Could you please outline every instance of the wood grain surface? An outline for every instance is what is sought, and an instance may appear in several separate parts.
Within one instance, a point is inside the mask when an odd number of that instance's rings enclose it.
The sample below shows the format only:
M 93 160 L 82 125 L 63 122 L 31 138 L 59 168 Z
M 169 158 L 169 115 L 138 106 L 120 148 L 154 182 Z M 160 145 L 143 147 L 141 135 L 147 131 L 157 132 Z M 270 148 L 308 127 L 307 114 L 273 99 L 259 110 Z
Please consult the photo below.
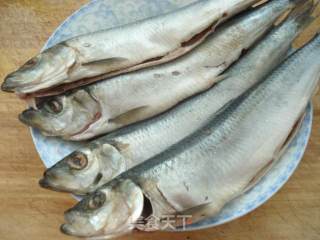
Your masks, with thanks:
M 36 240 L 71 239 L 60 233 L 59 227 L 63 220 L 63 212 L 76 202 L 68 194 L 56 193 L 41 189 L 38 185 L 38 180 L 42 175 L 44 168 L 35 149 L 28 129 L 18 121 L 17 116 L 26 106 L 12 94 L 0 93 L 0 235 L 1 240 L 16 240 L 29 239 Z M 219 227 L 201 231 L 182 233 L 141 233 L 121 238 L 124 239 L 141 239 L 204 240 L 209 239 L 222 240 L 281 240 L 287 239 L 294 240 L 320 240 L 320 98 L 319 94 L 314 97 L 315 115 L 311 140 L 301 165 L 287 184 L 270 200 L 260 208 L 244 217 Z M 63 20 L 88 0 L 0 0 L 0 79 L 23 63 L 29 58 L 37 53 L 54 30 Z M 299 38 L 297 44 L 300 45 L 311 36 L 320 25 L 320 18 Z

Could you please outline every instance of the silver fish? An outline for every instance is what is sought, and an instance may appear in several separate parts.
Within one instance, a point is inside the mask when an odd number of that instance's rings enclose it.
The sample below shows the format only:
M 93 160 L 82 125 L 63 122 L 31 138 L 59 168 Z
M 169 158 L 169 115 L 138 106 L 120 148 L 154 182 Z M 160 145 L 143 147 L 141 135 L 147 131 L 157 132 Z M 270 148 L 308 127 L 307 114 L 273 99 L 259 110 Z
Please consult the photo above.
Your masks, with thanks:
M 88 237 L 102 236 L 109 237 L 125 233 L 134 227 L 133 223 L 138 220 L 140 216 L 146 216 L 146 212 L 160 219 L 167 215 L 174 214 L 191 214 L 193 223 L 218 213 L 225 204 L 244 192 L 258 173 L 279 156 L 279 152 L 297 121 L 305 109 L 318 83 L 320 76 L 320 35 L 310 43 L 291 57 L 268 77 L 263 83 L 231 103 L 228 107 L 214 118 L 203 128 L 172 147 L 166 151 L 128 171 L 83 199 L 80 203 L 65 213 L 66 224 L 62 225 L 61 229 L 64 233 L 75 236 Z
M 82 35 L 58 44 L 34 57 L 16 71 L 7 76 L 1 90 L 23 94 L 32 93 L 63 84 L 62 92 L 69 88 L 64 84 L 70 84 L 71 88 L 123 73 L 170 61 L 188 52 L 199 44 L 212 32 L 218 24 L 260 0 L 202 0 L 173 12 L 133 23 L 119 27 L 93 33 L 86 35 Z
M 65 139 L 78 141 L 88 139 L 154 116 L 167 110 L 186 98 L 209 88 L 220 79 L 218 75 L 223 71 L 240 56 L 243 50 L 249 47 L 268 30 L 280 15 L 294 6 L 295 2 L 287 0 L 271 1 L 271 3 L 250 14 L 237 18 L 224 26 L 213 35 L 204 43 L 192 52 L 185 56 L 167 64 L 121 76 L 91 85 L 71 93 L 52 98 L 42 104 L 38 110 L 32 109 L 27 110 L 20 115 L 20 120 L 28 125 L 40 129 L 43 134 L 50 136 L 61 136 Z
M 94 191 L 100 186 L 126 170 L 160 153 L 194 132 L 202 126 L 217 112 L 226 104 L 243 93 L 266 76 L 276 65 L 283 61 L 295 37 L 302 31 L 310 19 L 310 5 L 302 8 L 295 10 L 287 20 L 271 32 L 243 57 L 224 74 L 225 80 L 219 83 L 213 88 L 179 105 L 173 109 L 161 115 L 154 118 L 118 131 L 101 138 L 74 152 L 46 171 L 40 183 L 42 187 L 79 194 L 84 194 Z M 274 12 L 273 4 L 280 4 L 279 0 L 275 1 L 249 14 L 252 18 L 245 18 L 240 24 L 247 25 L 248 19 L 257 19 L 253 16 L 263 17 L 262 12 L 268 10 Z

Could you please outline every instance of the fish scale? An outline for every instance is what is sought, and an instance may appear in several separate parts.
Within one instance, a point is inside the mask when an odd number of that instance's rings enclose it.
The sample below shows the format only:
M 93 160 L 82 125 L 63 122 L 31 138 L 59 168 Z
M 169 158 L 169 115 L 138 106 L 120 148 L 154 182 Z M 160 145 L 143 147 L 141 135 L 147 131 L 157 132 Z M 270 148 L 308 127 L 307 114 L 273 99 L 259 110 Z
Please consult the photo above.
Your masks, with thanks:
M 242 49 L 239 48 L 239 43 L 244 42 L 245 36 L 244 32 L 248 32 L 251 27 L 246 25 L 246 30 L 240 31 L 233 31 L 234 33 L 231 40 L 229 34 L 219 34 L 225 31 L 217 32 L 220 36 L 214 35 L 204 44 L 197 49 L 193 53 L 178 60 L 173 63 L 169 63 L 164 66 L 155 68 L 143 72 L 143 78 L 140 74 L 134 75 L 134 74 L 118 79 L 118 81 L 113 81 L 114 84 L 128 83 L 129 78 L 142 92 L 145 104 L 142 104 L 136 90 L 130 91 L 130 89 L 124 91 L 128 91 L 125 95 L 136 96 L 130 99 L 131 108 L 134 109 L 142 106 L 146 106 L 146 111 L 150 112 L 155 111 L 154 108 L 158 109 L 167 108 L 177 102 L 195 93 L 197 89 L 205 89 L 212 85 L 212 79 L 226 68 L 239 53 Z M 94 94 L 96 99 L 99 99 L 102 105 L 106 105 L 115 103 L 115 109 L 119 110 L 119 94 L 117 90 L 112 92 L 115 93 L 108 98 L 105 97 L 107 90 L 113 88 L 109 84 L 92 86 L 90 89 Z M 109 123 L 109 129 L 100 129 L 100 125 L 106 126 L 103 121 L 108 122 L 108 115 L 104 120 L 92 125 L 88 131 L 77 137 L 78 139 L 85 138 L 118 128 L 116 120 L 112 121 L 116 123 Z M 259 29 L 257 20 L 256 23 L 256 34 L 251 33 L 254 38 L 260 36 L 265 29 Z M 279 6 L 274 6 L 274 12 L 273 16 L 277 16 L 277 9 L 283 11 L 284 2 L 277 4 Z M 160 92 L 162 87 L 168 90 L 163 90 L 164 96 L 156 95 L 157 96 L 150 95 L 150 92 Z M 233 49 L 232 54 L 230 51 L 229 56 L 235 56 L 228 59 L 226 58 L 227 52 L 222 49 Z M 152 79 L 156 71 L 162 74 L 160 79 Z M 247 24 L 254 22 L 254 19 L 259 20 L 258 17 L 252 16 L 251 22 L 249 18 L 246 23 Z M 149 87 L 143 88 L 142 86 L 144 79 L 151 79 L 146 83 Z M 179 72 L 181 75 L 174 77 L 177 79 L 172 79 L 172 72 Z M 175 101 L 166 104 L 167 101 L 172 101 L 173 97 L 170 92 L 174 93 Z M 214 66 L 210 69 L 204 68 L 204 64 Z M 239 24 L 233 28 L 243 28 L 244 24 Z M 156 105 L 151 105 L 155 102 L 162 105 L 160 108 Z M 232 44 L 232 40 L 236 40 L 237 44 Z M 175 87 L 176 83 L 176 91 L 172 91 Z M 122 91 L 123 87 L 117 89 Z M 225 66 L 220 64 L 225 62 Z M 127 104 L 125 100 L 122 103 Z M 146 114 L 150 116 L 151 112 Z M 222 44 L 215 44 L 218 42 Z
M 123 129 L 96 140 L 67 157 L 51 168 L 47 170 L 44 177 L 41 181 L 41 186 L 81 194 L 93 191 L 104 183 L 108 181 L 122 172 L 158 154 L 186 137 L 206 124 L 217 112 L 222 110 L 231 101 L 259 82 L 278 64 L 283 60 L 295 37 L 303 30 L 305 25 L 309 20 L 309 12 L 306 10 L 298 15 L 294 15 L 270 33 L 227 71 L 224 75 L 225 79 L 209 90 L 182 103 L 176 107 L 165 113 L 149 120 L 143 122 Z M 77 154 L 84 154 L 92 167 L 88 167 L 76 174 L 68 167 L 68 161 L 72 161 Z M 274 13 L 272 6 L 275 2 L 267 4 L 265 9 Z M 266 11 L 262 8 L 250 14 L 252 15 L 259 15 L 259 11 Z M 109 164 L 119 166 L 110 172 Z M 94 181 L 94 178 L 99 175 L 103 175 L 99 182 Z M 244 26 L 250 26 L 244 18 Z M 114 159 L 118 160 L 114 163 Z
M 70 235 L 93 237 L 98 236 L 112 237 L 126 233 L 135 226 L 121 224 L 128 219 L 134 222 L 137 216 L 143 212 L 141 208 L 148 199 L 151 205 L 151 215 L 158 218 L 172 214 L 191 214 L 193 223 L 215 215 L 219 212 L 224 205 L 243 193 L 261 171 L 273 161 L 279 159 L 281 150 L 294 126 L 305 109 L 320 80 L 320 35 L 293 55 L 264 80 L 263 82 L 235 100 L 228 107 L 213 118 L 207 125 L 162 153 L 127 171 L 86 197 L 78 204 L 65 213 L 66 222 L 62 227 L 63 232 Z M 99 215 L 99 224 L 95 224 L 90 220 Z M 112 211 L 117 206 L 124 206 L 124 211 Z M 118 204 L 125 201 L 130 202 L 130 207 Z M 100 200 L 95 205 L 95 198 Z M 132 214 L 121 214 L 128 211 Z M 141 200 L 143 194 L 145 199 Z
M 225 80 L 219 83 L 207 92 L 193 98 L 170 111 L 156 118 L 129 128 L 121 130 L 102 139 L 106 140 L 111 139 L 124 143 L 129 143 L 132 147 L 132 151 L 144 151 L 138 146 L 143 146 L 147 148 L 154 143 L 153 147 L 160 149 L 165 149 L 168 145 L 162 148 L 161 144 L 167 144 L 170 140 L 175 138 L 169 133 L 174 133 L 178 136 L 186 136 L 209 119 L 211 115 L 215 113 L 227 103 L 242 93 L 256 83 L 278 63 L 282 60 L 281 55 L 283 55 L 290 46 L 294 37 L 303 29 L 294 21 L 291 20 L 286 23 L 281 28 L 274 31 L 252 51 L 227 71 Z M 145 152 L 133 156 L 134 159 L 145 159 Z M 154 137 L 158 141 L 151 141 Z
M 193 205 L 196 197 L 198 205 L 207 204 L 201 200 L 209 194 L 209 200 L 212 204 L 221 198 L 221 188 L 223 193 L 222 197 L 230 200 L 239 195 L 255 175 L 277 155 L 276 151 L 285 141 L 287 137 L 304 110 L 318 83 L 320 75 L 320 35 L 306 47 L 293 56 L 279 68 L 264 82 L 254 90 L 231 105 L 202 130 L 141 165 L 133 169 L 131 173 L 124 174 L 119 178 L 126 178 L 126 175 L 140 186 L 144 180 L 152 178 L 155 182 L 167 201 L 179 212 L 195 207 L 189 204 L 188 198 Z M 182 182 L 187 182 L 191 190 L 183 192 L 176 189 L 183 189 Z M 160 215 L 166 213 L 157 212 L 157 206 L 153 206 L 153 210 Z M 190 170 L 191 165 L 194 172 L 198 173 L 191 176 Z M 162 169 L 155 175 L 154 168 Z M 146 192 L 147 196 L 152 196 L 153 192 Z M 170 165 L 170 169 L 166 170 L 166 165 Z M 262 120 L 268 118 L 268 123 Z
M 185 99 L 206 90 L 219 81 L 219 75 L 238 59 L 244 49 L 248 48 L 268 30 L 280 15 L 294 6 L 294 2 L 287 0 L 278 0 L 260 8 L 251 14 L 249 12 L 238 17 L 228 23 L 222 28 L 216 30 L 204 43 L 188 54 L 172 62 L 148 69 L 116 77 L 75 91 L 67 95 L 63 95 L 44 101 L 38 110 L 30 109 L 20 115 L 21 121 L 33 127 L 40 129 L 43 134 L 50 136 L 60 136 L 65 139 L 78 141 L 92 138 L 149 118 L 166 111 Z M 95 103 L 96 107 L 86 108 L 84 103 L 79 107 L 76 102 L 82 101 L 82 93 L 85 89 Z M 47 109 L 53 101 L 57 105 L 61 105 L 61 109 L 55 114 L 47 114 Z M 72 120 L 68 113 L 77 119 L 76 124 Z M 63 127 L 57 127 L 60 122 Z
M 122 26 L 76 37 L 58 44 L 43 52 L 13 73 L 7 76 L 1 88 L 5 91 L 12 91 L 22 95 L 35 93 L 35 95 L 55 95 L 80 85 L 84 85 L 113 76 L 170 61 L 188 52 L 198 45 L 213 31 L 215 26 L 239 12 L 247 8 L 260 0 L 201 0 L 190 5 L 169 13 Z M 62 89 L 49 89 L 62 85 Z

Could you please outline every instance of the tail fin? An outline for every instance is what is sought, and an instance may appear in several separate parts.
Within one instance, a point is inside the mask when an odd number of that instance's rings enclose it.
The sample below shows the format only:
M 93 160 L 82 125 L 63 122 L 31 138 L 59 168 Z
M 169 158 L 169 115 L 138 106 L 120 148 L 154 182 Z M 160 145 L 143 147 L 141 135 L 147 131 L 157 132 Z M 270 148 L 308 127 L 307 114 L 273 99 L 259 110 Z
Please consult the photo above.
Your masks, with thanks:
M 314 18 L 316 18 L 320 17 L 320 0 L 314 0 Z
M 304 15 L 302 16 L 310 15 L 311 17 L 311 12 L 314 5 L 313 2 L 313 0 L 288 0 L 291 5 L 291 9 L 290 9 L 283 14 L 279 17 L 275 24 L 275 26 L 277 26 L 281 24 L 286 20 L 289 18 L 290 19 L 295 19 L 300 15 Z M 316 0 L 316 1 L 320 1 L 320 0 Z M 311 19 L 307 21 L 311 21 Z M 306 18 L 304 17 L 303 17 L 304 19 Z
M 314 17 L 312 17 L 312 14 L 315 8 L 315 6 L 312 0 L 308 0 L 306 1 L 299 1 L 299 2 L 289 15 L 288 19 L 291 19 L 295 21 L 303 26 L 305 26 L 311 23 L 314 19 Z M 316 0 L 319 1 L 320 1 L 320 0 Z M 295 1 L 297 0 L 293 0 Z
M 300 48 L 311 41 L 311 40 L 315 38 L 315 35 L 319 35 L 320 31 L 320 27 L 317 23 L 319 20 L 317 15 L 316 17 L 316 12 L 319 12 L 318 9 L 320 5 L 320 0 L 310 0 L 306 2 L 306 3 L 299 6 L 297 8 L 293 10 L 291 18 L 298 24 L 303 28 L 306 28 L 308 25 L 308 30 L 304 31 L 304 38 L 299 41 L 296 42 L 299 43 L 295 46 L 299 48 Z
M 297 6 L 297 8 L 300 4 L 300 6 L 302 5 L 309 4 L 311 3 L 312 5 L 314 1 L 320 1 L 318 0 L 289 0 L 292 4 L 293 6 Z
M 314 17 L 312 15 L 313 10 L 315 5 L 314 5 L 312 0 L 297 1 L 295 0 L 296 4 L 296 5 L 291 12 L 287 17 L 287 21 L 292 21 L 296 25 L 299 30 L 298 34 L 297 32 L 296 40 L 300 38 L 299 37 L 304 30 L 314 21 Z M 298 43 L 299 44 L 295 44 L 297 43 L 297 41 L 296 41 L 288 52 L 287 57 L 291 56 L 293 54 L 301 48 L 302 46 L 298 40 Z

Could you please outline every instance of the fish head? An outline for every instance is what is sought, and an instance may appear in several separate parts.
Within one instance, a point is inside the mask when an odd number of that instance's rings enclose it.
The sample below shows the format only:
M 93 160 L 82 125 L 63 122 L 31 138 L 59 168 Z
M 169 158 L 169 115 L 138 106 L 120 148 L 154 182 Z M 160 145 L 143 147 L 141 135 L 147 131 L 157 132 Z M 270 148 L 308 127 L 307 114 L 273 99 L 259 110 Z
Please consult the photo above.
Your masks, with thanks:
M 118 175 L 126 170 L 126 159 L 117 148 L 108 143 L 100 144 L 90 144 L 88 147 L 82 148 L 72 153 L 60 161 L 52 167 L 46 170 L 43 177 L 39 182 L 40 186 L 58 191 L 69 192 L 80 195 L 84 195 L 90 192 L 95 191 L 98 187 L 111 180 Z
M 63 44 L 58 44 L 53 47 L 46 50 L 41 53 L 37 56 L 33 58 L 28 61 L 21 67 L 14 72 L 10 74 L 5 78 L 4 82 L 1 87 L 3 91 L 12 92 L 24 93 L 33 92 L 38 90 L 47 88 L 65 81 L 68 77 L 68 73 L 70 68 L 76 64 L 76 54 L 75 50 Z
M 89 195 L 72 208 L 65 212 L 65 223 L 61 227 L 61 231 L 66 234 L 79 237 L 112 236 L 118 236 L 130 232 L 134 227 L 134 223 L 138 220 L 141 215 L 143 210 L 144 198 L 143 194 L 140 188 L 130 180 L 118 180 L 110 183 L 105 187 L 100 189 Z
M 88 91 L 82 90 L 77 90 L 76 92 L 66 95 L 61 95 L 44 100 L 38 105 L 38 109 L 33 109 L 33 108 L 26 110 L 19 115 L 20 121 L 29 126 L 39 129 L 45 136 L 62 136 L 66 138 L 75 135 L 84 131 L 92 124 L 99 120 L 101 116 L 100 104 L 90 95 Z

